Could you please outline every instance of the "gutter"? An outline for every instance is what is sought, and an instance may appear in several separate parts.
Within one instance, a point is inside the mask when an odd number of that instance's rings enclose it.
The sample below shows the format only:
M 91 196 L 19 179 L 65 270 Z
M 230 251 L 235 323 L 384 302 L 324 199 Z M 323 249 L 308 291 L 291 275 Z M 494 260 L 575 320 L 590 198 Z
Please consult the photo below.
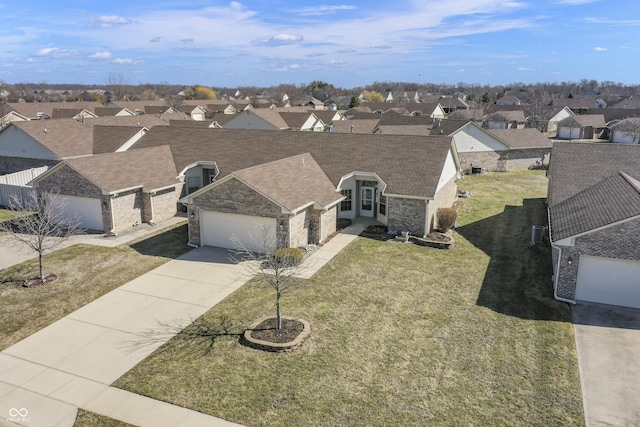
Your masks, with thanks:
M 564 298 L 557 295 L 557 288 L 559 276 L 560 265 L 560 261 L 562 258 L 562 248 L 558 246 L 554 245 L 551 236 L 551 229 L 550 212 L 550 208 L 547 206 L 548 225 L 549 224 L 548 231 L 551 247 L 557 249 L 559 253 L 557 265 L 554 272 L 553 288 L 553 295 L 556 300 L 563 302 L 572 304 L 576 305 L 576 301 Z

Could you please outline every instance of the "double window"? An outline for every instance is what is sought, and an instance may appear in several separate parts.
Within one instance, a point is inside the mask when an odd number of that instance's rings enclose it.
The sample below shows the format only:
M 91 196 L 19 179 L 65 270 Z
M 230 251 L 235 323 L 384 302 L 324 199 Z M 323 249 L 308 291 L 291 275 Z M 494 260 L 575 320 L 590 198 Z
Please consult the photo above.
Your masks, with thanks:
M 379 202 L 379 214 L 381 215 L 385 215 L 386 217 L 386 213 L 387 197 L 380 194 L 378 204 Z
M 345 197 L 345 199 L 341 201 L 340 208 L 341 211 L 351 211 L 352 209 L 352 189 L 344 189 L 346 190 L 341 190 L 341 194 Z

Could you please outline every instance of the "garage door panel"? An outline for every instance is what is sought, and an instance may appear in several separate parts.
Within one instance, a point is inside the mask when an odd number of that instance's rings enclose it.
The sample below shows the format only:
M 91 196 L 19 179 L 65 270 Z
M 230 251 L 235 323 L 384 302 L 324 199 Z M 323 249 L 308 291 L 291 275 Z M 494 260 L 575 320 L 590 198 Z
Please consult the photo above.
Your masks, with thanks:
M 582 255 L 580 259 L 576 290 L 576 300 L 593 302 L 630 307 L 640 308 L 640 262 L 625 260 Z
M 75 217 L 80 222 L 80 227 L 92 230 L 103 230 L 102 208 L 100 199 L 63 195 L 55 195 L 57 202 L 60 203 L 64 216 L 68 218 Z
M 275 247 L 276 239 L 276 220 L 272 218 L 259 217 L 218 212 L 205 211 L 201 213 L 200 221 L 201 223 L 201 241 L 203 245 L 220 247 L 240 250 L 245 249 L 256 252 L 272 251 Z

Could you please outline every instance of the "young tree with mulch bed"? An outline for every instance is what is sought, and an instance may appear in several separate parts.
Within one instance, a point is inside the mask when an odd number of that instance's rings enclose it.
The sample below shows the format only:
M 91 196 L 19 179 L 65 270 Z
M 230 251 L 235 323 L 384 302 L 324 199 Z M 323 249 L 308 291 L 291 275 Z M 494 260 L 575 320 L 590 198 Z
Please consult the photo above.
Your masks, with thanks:
M 38 253 L 39 269 L 39 276 L 28 279 L 25 283 L 34 286 L 44 285 L 56 279 L 56 274 L 45 274 L 43 262 L 44 253 L 55 248 L 72 236 L 81 232 L 78 216 L 69 216 L 64 213 L 64 201 L 54 193 L 47 192 L 39 194 L 35 191 L 23 199 L 16 196 L 11 197 L 9 209 L 17 215 L 15 219 L 0 224 L 0 231 L 5 231 L 16 241 L 25 245 L 32 250 Z

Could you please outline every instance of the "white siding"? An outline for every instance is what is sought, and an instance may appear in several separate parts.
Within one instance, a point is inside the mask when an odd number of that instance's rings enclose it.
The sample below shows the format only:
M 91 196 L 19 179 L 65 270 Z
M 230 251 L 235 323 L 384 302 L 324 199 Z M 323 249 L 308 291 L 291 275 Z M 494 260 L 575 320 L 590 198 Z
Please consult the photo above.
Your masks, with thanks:
M 436 193 L 442 189 L 447 183 L 449 183 L 452 178 L 456 177 L 458 171 L 454 159 L 453 154 L 450 150 L 447 156 L 440 178 L 437 189 L 436 188 Z
M 59 157 L 20 129 L 15 126 L 9 126 L 0 133 L 0 156 L 27 158 L 54 160 L 59 160 Z
M 467 153 L 506 150 L 509 148 L 486 132 L 475 126 L 471 125 L 467 125 L 453 135 L 454 142 L 457 150 L 460 153 Z

